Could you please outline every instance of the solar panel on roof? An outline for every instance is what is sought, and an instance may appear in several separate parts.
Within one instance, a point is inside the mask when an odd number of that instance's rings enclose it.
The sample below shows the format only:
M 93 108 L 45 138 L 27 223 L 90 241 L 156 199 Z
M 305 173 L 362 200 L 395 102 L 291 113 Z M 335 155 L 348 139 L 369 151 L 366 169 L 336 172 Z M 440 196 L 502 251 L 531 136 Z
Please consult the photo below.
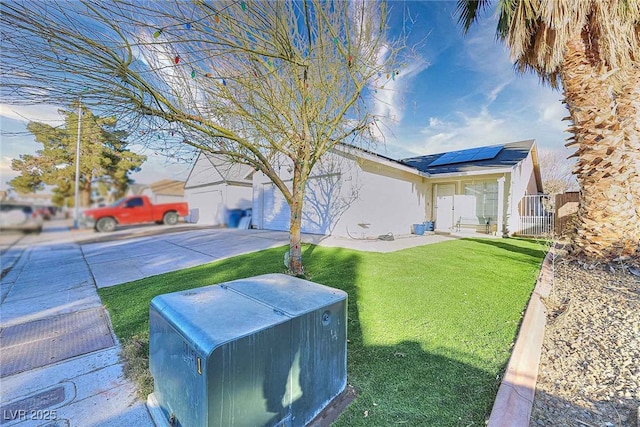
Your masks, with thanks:
M 497 146 L 483 147 L 454 151 L 445 153 L 437 159 L 429 164 L 428 167 L 469 162 L 493 159 L 504 147 L 504 145 L 499 145 Z

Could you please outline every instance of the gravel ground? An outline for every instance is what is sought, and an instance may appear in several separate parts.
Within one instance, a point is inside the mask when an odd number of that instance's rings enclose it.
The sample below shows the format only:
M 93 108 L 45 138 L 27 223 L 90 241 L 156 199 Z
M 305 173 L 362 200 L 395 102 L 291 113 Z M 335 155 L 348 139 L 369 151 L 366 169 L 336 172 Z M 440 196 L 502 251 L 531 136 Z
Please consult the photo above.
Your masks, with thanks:
M 575 261 L 568 261 L 560 257 L 554 261 L 554 281 L 552 293 L 544 302 L 549 310 L 542 352 L 537 386 L 530 427 L 549 426 L 609 427 L 613 426 L 640 427 L 640 295 L 640 267 L 636 265 L 594 266 Z

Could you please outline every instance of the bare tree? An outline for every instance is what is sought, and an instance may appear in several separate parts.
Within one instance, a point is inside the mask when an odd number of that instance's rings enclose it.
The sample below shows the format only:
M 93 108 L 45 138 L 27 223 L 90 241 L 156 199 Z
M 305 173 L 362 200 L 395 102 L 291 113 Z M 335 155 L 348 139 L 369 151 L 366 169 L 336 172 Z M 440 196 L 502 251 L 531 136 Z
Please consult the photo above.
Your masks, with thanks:
M 539 163 L 544 192 L 550 195 L 560 194 L 569 191 L 578 191 L 578 183 L 574 175 L 572 174 L 572 170 L 575 166 L 575 160 L 566 156 L 562 151 L 556 150 L 550 150 L 541 153 L 539 157 Z
M 387 81 L 396 78 L 403 38 L 391 41 L 386 38 L 387 7 L 385 1 L 325 2 L 318 0 L 205 2 L 113 0 L 108 2 L 82 0 L 75 2 L 10 1 L 1 3 L 2 43 L 2 98 L 12 103 L 65 103 L 81 97 L 84 104 L 97 106 L 129 120 L 136 135 L 165 154 L 179 158 L 192 157 L 195 149 L 225 156 L 232 161 L 248 164 L 266 174 L 281 191 L 290 207 L 290 272 L 302 274 L 300 235 L 304 190 L 311 170 L 319 159 L 338 143 L 363 144 L 371 138 L 377 122 L 368 108 Z M 293 168 L 293 179 L 287 183 L 276 173 L 284 156 Z

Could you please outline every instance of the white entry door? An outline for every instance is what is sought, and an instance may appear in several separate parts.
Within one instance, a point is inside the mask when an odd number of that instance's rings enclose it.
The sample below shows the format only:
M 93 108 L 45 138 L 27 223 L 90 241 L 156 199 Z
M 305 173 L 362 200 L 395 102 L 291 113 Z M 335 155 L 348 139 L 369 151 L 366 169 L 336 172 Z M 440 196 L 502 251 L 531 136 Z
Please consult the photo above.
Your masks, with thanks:
M 451 232 L 453 228 L 455 184 L 437 184 L 436 199 L 436 209 L 435 230 L 443 232 Z

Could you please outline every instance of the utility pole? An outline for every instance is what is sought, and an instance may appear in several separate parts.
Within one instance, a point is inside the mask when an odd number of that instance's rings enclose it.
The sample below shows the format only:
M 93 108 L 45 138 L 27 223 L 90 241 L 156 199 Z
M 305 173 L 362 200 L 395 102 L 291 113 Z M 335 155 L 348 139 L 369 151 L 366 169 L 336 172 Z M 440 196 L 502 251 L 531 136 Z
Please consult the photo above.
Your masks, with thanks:
M 78 99 L 79 104 L 78 109 L 78 122 L 77 139 L 75 169 L 75 180 L 74 219 L 73 228 L 78 230 L 79 210 L 79 186 L 80 164 L 80 153 L 81 131 L 81 125 L 82 111 L 81 98 Z

